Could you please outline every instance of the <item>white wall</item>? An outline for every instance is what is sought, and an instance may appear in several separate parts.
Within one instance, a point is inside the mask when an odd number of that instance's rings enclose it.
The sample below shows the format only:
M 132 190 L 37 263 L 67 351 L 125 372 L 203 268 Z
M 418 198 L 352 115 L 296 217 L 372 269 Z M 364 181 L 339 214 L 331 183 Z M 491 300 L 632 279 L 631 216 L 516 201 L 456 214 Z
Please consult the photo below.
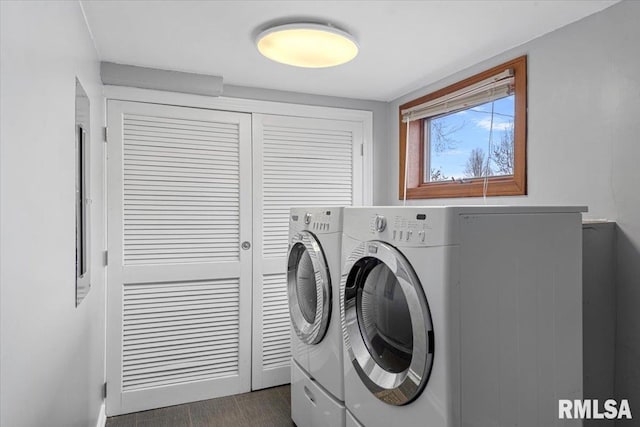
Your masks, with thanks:
M 98 60 L 78 2 L 1 2 L 0 6 L 1 93 L 0 198 L 0 324 L 0 425 L 10 427 L 29 426 L 80 427 L 95 426 L 102 402 L 101 389 L 104 379 L 104 272 L 100 251 L 104 247 L 103 186 L 103 145 L 99 136 L 104 118 Z M 92 288 L 79 307 L 75 308 L 75 281 L 74 116 L 76 75 L 89 96 L 91 104 Z
M 378 188 L 387 204 L 402 204 L 398 199 L 398 106 L 408 101 L 523 54 L 528 56 L 528 197 L 487 198 L 489 204 L 582 204 L 590 206 L 586 217 L 614 219 L 618 222 L 618 240 L 616 370 L 616 393 L 619 398 L 629 398 L 635 415 L 640 413 L 640 49 L 640 2 L 624 1 L 594 15 L 541 37 L 434 84 L 393 101 L 389 107 L 388 184 Z M 407 204 L 427 205 L 483 203 L 482 198 L 411 201 Z

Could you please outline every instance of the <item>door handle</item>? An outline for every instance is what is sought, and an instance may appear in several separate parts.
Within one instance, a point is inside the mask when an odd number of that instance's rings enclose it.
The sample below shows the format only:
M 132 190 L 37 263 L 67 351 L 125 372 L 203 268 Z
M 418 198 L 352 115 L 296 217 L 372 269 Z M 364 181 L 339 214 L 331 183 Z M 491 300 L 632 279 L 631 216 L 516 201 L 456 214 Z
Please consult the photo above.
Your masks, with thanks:
M 242 241 L 241 247 L 243 250 L 247 250 L 251 248 L 251 243 L 248 241 L 244 241 L 243 243 Z
M 304 392 L 306 396 L 311 403 L 315 404 L 315 399 L 313 395 L 306 385 L 305 387 L 304 385 Z

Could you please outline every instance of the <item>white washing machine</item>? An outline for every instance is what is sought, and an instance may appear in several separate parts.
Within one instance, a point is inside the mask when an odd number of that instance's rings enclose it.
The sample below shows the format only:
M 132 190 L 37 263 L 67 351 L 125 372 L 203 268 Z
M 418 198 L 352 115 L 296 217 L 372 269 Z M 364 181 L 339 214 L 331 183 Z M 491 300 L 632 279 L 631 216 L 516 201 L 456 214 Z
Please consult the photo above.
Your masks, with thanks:
M 568 420 L 558 420 L 558 399 L 582 399 L 581 214 L 583 207 L 481 207 L 395 207 L 345 208 L 343 246 L 344 265 L 341 283 L 341 319 L 345 343 L 345 401 L 348 425 L 369 427 L 404 426 L 453 427 L 466 426 L 565 426 Z
M 292 418 L 298 427 L 345 426 L 343 362 L 343 344 L 339 307 L 339 288 L 341 273 L 341 248 L 343 217 L 343 207 L 314 207 L 310 208 L 292 208 L 290 212 L 290 234 L 287 272 L 289 305 L 292 330 Z

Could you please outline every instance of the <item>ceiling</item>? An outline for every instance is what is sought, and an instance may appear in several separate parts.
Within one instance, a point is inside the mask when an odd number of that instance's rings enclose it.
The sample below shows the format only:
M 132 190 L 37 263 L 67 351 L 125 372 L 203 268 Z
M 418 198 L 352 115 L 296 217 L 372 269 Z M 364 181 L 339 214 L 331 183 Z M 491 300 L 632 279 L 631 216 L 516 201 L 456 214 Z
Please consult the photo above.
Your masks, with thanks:
M 251 1 L 113 1 L 82 0 L 82 4 L 101 59 L 105 61 L 222 76 L 226 84 L 363 99 L 389 101 L 516 46 L 617 3 L 611 0 L 563 1 Z M 360 53 L 352 62 L 336 67 L 324 69 L 303 69 L 272 62 L 259 54 L 254 43 L 255 34 L 267 24 L 289 20 L 318 21 L 329 22 L 353 34 L 360 45 Z

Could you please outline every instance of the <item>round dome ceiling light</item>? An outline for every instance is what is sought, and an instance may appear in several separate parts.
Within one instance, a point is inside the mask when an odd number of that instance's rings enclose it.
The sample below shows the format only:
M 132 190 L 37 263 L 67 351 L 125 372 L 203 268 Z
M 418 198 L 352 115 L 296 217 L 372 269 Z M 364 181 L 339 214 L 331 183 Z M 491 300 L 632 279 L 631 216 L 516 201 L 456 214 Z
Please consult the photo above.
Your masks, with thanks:
M 274 61 L 293 66 L 309 68 L 322 68 L 340 65 L 351 61 L 358 53 L 358 46 L 354 38 L 348 33 L 328 25 L 309 23 L 294 23 L 275 26 L 261 32 L 256 39 L 257 47 L 261 54 Z

